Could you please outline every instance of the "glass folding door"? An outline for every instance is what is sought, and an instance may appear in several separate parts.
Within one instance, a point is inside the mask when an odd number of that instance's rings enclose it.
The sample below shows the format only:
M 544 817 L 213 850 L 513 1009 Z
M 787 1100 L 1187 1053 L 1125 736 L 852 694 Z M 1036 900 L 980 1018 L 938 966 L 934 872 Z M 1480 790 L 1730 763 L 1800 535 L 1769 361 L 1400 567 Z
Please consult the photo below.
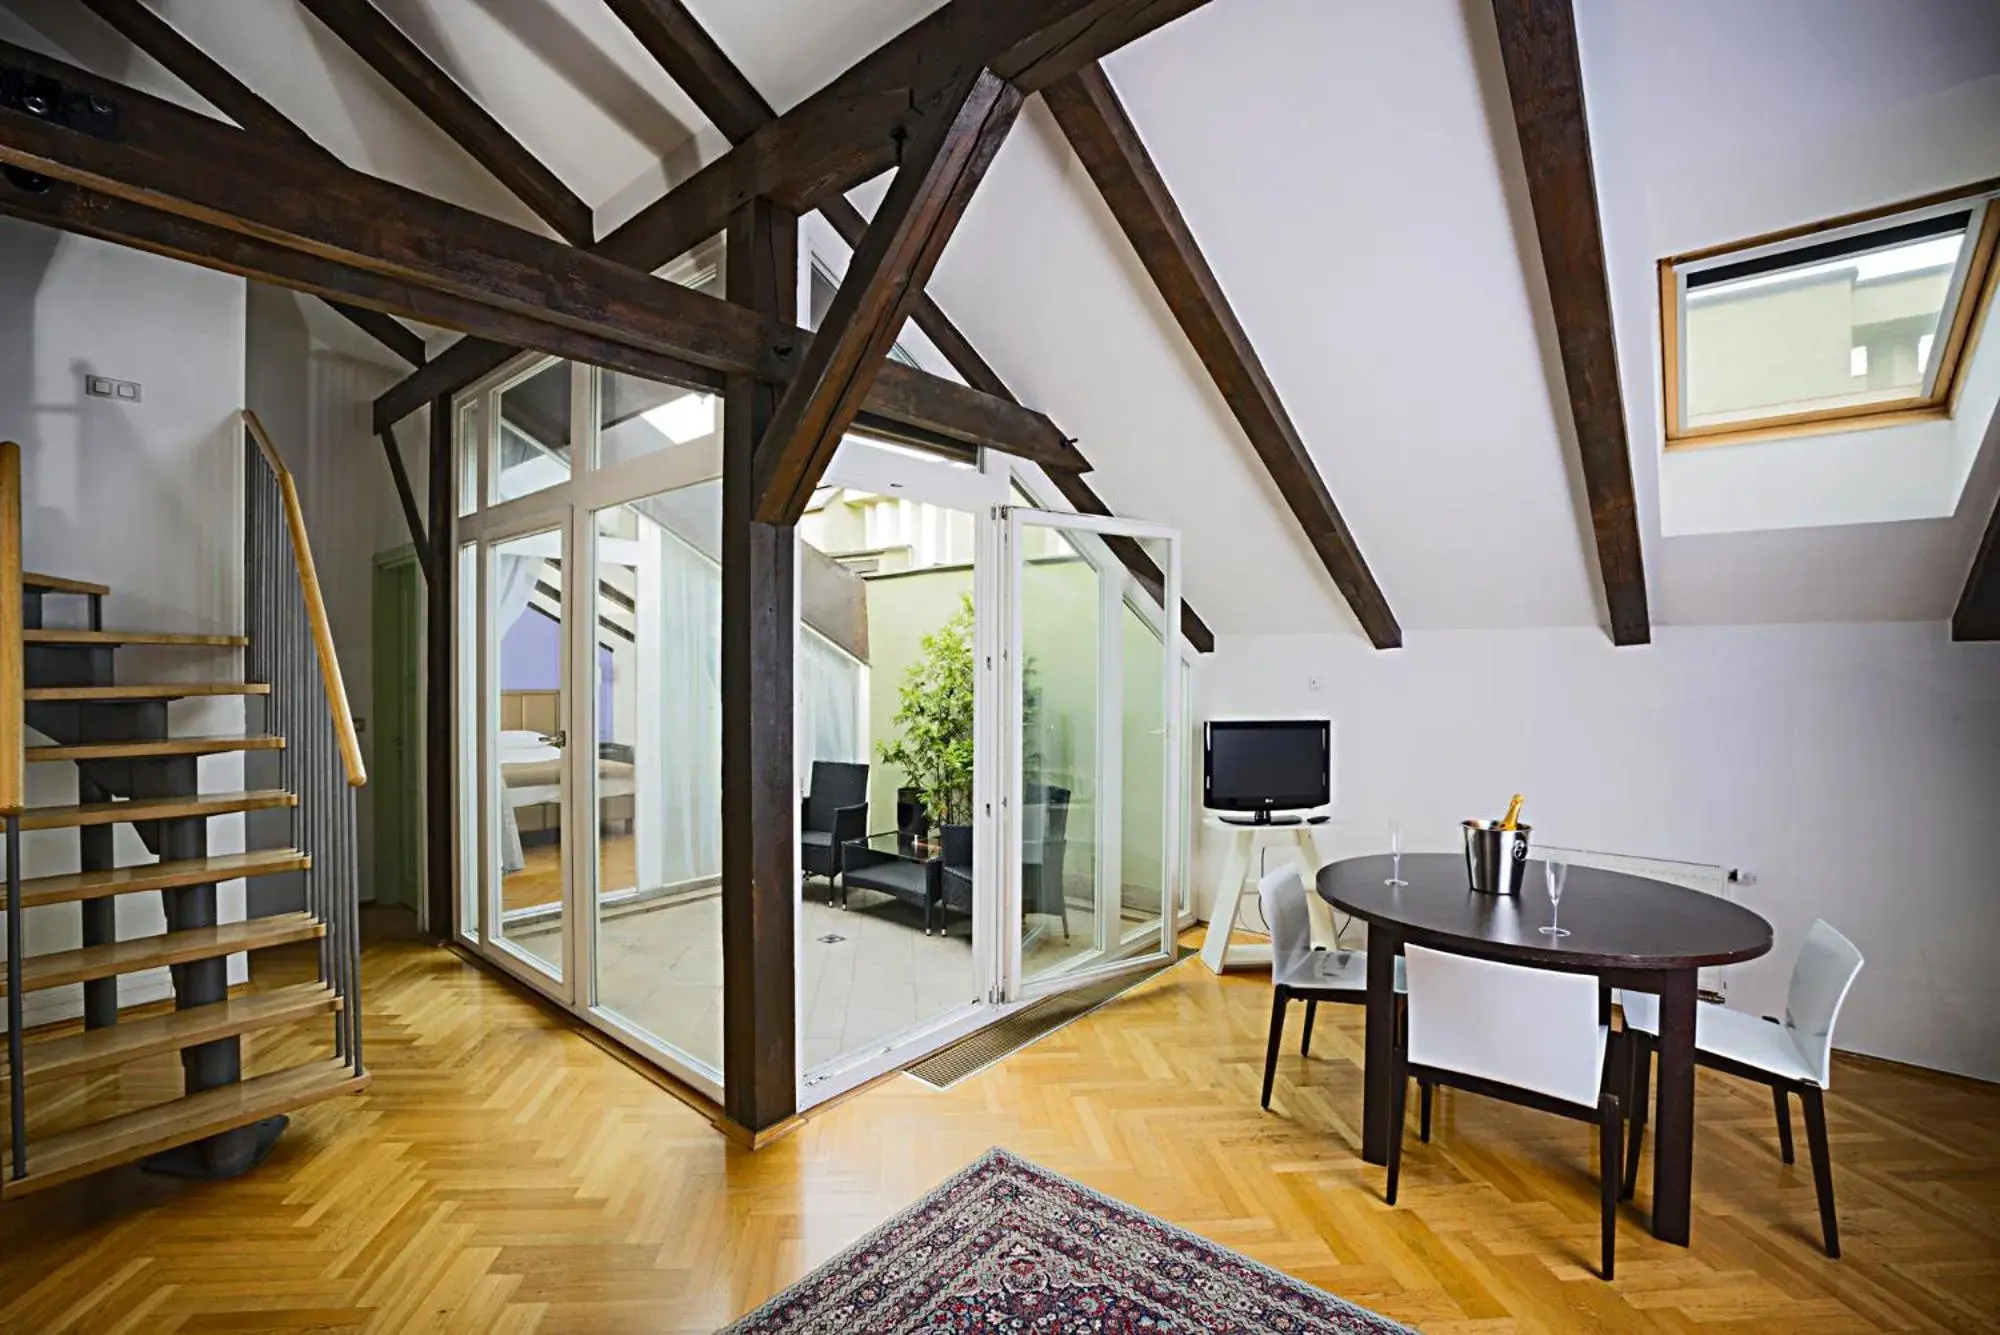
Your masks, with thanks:
M 1012 951 L 1007 970 L 1014 997 L 1049 990 L 1112 970 L 1156 961 L 1173 950 L 1174 889 L 1179 883 L 1182 748 L 1168 744 L 1180 713 L 1180 675 L 1164 609 L 1178 606 L 1178 559 L 1172 530 L 1124 521 L 1014 509 L 1006 511 L 1006 649 L 1002 668 L 1010 749 L 998 834 L 1007 876 L 1003 902 Z

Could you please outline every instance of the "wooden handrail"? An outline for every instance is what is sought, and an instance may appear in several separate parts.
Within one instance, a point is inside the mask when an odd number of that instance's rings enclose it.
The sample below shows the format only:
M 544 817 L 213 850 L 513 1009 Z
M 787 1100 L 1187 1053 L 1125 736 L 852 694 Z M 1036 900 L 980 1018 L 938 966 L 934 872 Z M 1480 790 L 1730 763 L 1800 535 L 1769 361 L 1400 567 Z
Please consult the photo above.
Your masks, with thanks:
M 17 814 L 24 808 L 24 660 L 21 449 L 15 442 L 0 443 L 0 814 Z
M 311 551 L 295 481 L 255 413 L 245 408 L 241 417 L 277 480 L 308 619 L 321 669 L 321 674 L 348 783 L 356 787 L 366 784 L 366 773 L 355 723 L 338 660 L 322 593 Z

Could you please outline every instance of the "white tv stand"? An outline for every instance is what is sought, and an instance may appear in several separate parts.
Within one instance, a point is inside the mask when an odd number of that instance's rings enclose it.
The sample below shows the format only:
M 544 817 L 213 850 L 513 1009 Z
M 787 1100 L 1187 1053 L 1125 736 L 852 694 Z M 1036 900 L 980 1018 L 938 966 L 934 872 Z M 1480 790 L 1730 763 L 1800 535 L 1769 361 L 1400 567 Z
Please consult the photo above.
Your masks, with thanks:
M 1250 878 L 1259 850 L 1274 849 L 1296 861 L 1308 891 L 1308 903 L 1315 941 L 1331 942 L 1334 934 L 1331 912 L 1314 888 L 1317 869 L 1332 859 L 1321 856 L 1318 835 L 1335 827 L 1329 822 L 1310 823 L 1297 813 L 1278 813 L 1271 824 L 1248 823 L 1248 818 L 1226 819 L 1213 811 L 1204 816 L 1205 825 L 1230 834 L 1229 847 L 1211 911 L 1207 935 L 1200 957 L 1211 971 L 1219 974 L 1231 966 L 1270 965 L 1270 947 L 1230 942 L 1245 899 L 1256 900 L 1257 886 Z

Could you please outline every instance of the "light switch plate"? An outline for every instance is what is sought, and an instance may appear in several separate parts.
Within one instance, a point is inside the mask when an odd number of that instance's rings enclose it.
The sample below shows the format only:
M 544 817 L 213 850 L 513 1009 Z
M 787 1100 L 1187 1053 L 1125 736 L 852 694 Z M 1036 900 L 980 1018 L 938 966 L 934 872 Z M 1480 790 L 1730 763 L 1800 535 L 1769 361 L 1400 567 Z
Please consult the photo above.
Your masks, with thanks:
M 87 396 L 106 398 L 135 403 L 142 401 L 142 386 L 137 382 L 129 382 L 96 375 L 85 375 L 85 392 Z

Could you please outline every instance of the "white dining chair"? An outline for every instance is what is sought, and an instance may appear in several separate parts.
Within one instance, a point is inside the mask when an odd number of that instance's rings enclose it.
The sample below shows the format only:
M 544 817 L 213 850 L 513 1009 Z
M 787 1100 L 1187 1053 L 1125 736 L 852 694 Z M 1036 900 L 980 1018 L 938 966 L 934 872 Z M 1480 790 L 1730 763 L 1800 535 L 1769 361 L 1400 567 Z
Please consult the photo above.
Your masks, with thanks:
M 1696 1013 L 1696 1064 L 1767 1085 L 1772 1090 L 1782 1161 L 1795 1162 L 1788 1097 L 1796 1092 L 1803 1108 L 1826 1255 L 1838 1259 L 1840 1251 L 1822 1092 L 1829 1087 L 1833 1030 L 1842 1006 L 1864 962 L 1860 951 L 1842 934 L 1821 919 L 1810 927 L 1793 968 L 1783 1020 L 1764 1019 L 1713 1004 L 1699 1004 Z M 1631 1129 L 1622 1196 L 1633 1196 L 1650 1092 L 1652 1054 L 1659 1032 L 1659 1001 L 1653 994 L 1624 991 L 1621 1000 L 1632 1058 Z
M 1312 947 L 1310 913 L 1305 884 L 1296 864 L 1289 863 L 1265 875 L 1259 882 L 1259 903 L 1271 936 L 1273 997 L 1268 1046 L 1260 1106 L 1269 1109 L 1287 1008 L 1293 1000 L 1305 1000 L 1307 1005 L 1301 1053 L 1308 1057 L 1318 1002 L 1365 1004 L 1367 999 L 1367 952 L 1343 949 L 1323 950 Z M 1397 960 L 1397 991 L 1402 991 L 1403 964 Z M 1425 1123 L 1428 1128 L 1428 1101 L 1426 1097 Z
M 1406 944 L 1407 988 L 1407 1039 L 1398 1047 L 1385 1199 L 1392 1206 L 1397 1201 L 1407 1085 L 1411 1077 L 1598 1125 L 1601 1150 L 1601 1275 L 1608 1281 L 1614 1277 L 1615 1226 L 1620 1179 L 1621 1100 L 1605 1086 L 1609 1028 L 1600 1021 L 1599 983 L 1596 977 L 1489 961 Z

